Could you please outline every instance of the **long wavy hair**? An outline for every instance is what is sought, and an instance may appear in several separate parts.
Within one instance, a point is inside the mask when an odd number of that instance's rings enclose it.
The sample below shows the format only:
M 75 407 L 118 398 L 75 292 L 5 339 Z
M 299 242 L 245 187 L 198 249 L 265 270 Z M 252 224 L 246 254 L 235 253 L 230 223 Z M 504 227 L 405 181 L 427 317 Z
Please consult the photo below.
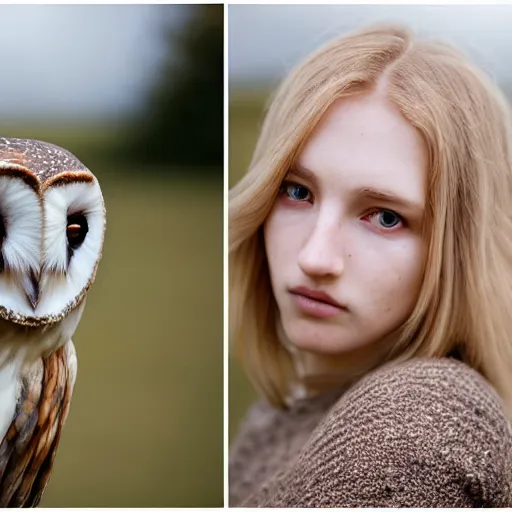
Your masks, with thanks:
M 500 394 L 510 413 L 512 409 L 512 177 L 510 140 L 511 130 L 509 109 L 504 96 L 488 77 L 472 65 L 463 54 L 446 44 L 414 40 L 409 30 L 401 27 L 385 26 L 369 28 L 334 40 L 318 50 L 295 68 L 282 83 L 270 104 L 248 172 L 229 194 L 229 223 L 230 337 L 246 371 L 256 388 L 277 406 L 284 406 L 291 385 L 297 377 L 291 354 L 280 340 L 278 310 L 272 291 L 262 235 L 262 226 L 273 205 L 282 182 L 317 123 L 335 100 L 372 91 L 381 77 L 385 76 L 388 98 L 421 134 L 427 146 L 429 159 L 426 222 L 427 259 L 420 294 L 412 313 L 401 329 L 398 341 L 386 357 L 386 361 L 399 361 L 418 356 L 444 357 L 456 350 L 464 361 L 483 375 Z

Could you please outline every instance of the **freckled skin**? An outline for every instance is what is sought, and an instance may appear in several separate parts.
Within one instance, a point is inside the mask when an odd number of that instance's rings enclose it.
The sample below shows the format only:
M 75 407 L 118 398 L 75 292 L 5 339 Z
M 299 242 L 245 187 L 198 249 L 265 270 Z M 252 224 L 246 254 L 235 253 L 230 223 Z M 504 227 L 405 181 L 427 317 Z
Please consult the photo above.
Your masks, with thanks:
M 277 302 L 284 331 L 290 342 L 299 348 L 317 354 L 342 356 L 363 350 L 393 334 L 406 320 L 414 308 L 421 285 L 423 264 L 426 249 L 422 234 L 426 193 L 427 153 L 421 136 L 381 92 L 364 96 L 339 100 L 332 105 L 305 145 L 297 160 L 297 167 L 308 169 L 314 177 L 308 178 L 292 169 L 285 181 L 307 188 L 312 197 L 301 201 L 285 193 L 281 193 L 264 225 L 264 237 L 273 291 Z M 309 316 L 298 309 L 289 289 L 298 286 L 324 291 L 348 309 L 337 316 L 321 319 Z M 387 192 L 416 204 L 419 211 L 397 203 L 356 195 L 356 191 L 366 187 Z M 392 210 L 403 222 L 388 230 L 379 223 L 379 212 Z

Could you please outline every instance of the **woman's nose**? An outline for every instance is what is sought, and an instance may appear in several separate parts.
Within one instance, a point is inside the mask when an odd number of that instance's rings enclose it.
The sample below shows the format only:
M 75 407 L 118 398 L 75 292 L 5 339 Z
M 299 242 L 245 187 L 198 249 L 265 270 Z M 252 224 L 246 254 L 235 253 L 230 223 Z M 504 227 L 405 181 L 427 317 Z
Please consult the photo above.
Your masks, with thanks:
M 299 265 L 303 272 L 313 277 L 339 277 L 342 273 L 344 269 L 344 264 L 343 251 L 340 242 L 340 227 L 334 224 L 328 225 L 319 223 L 308 238 L 299 255 Z

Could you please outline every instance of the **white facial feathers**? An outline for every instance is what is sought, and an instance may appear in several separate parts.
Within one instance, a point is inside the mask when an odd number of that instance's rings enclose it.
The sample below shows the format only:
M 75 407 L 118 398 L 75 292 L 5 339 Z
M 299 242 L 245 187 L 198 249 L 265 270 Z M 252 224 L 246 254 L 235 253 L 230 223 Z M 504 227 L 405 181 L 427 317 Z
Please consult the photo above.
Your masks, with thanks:
M 0 179 L 0 239 L 3 268 L 0 267 L 0 305 L 8 314 L 39 319 L 44 323 L 51 323 L 74 309 L 83 299 L 85 293 L 93 279 L 101 254 L 105 224 L 104 204 L 98 181 L 89 175 L 86 180 L 66 177 L 40 190 L 20 177 L 1 174 Z
M 36 271 L 39 269 L 42 244 L 41 236 L 43 224 L 43 214 L 39 197 L 31 187 L 18 178 L 4 176 L 0 178 L 0 212 L 2 227 L 5 231 L 1 249 L 4 260 L 4 265 L 10 270 L 22 272 Z
M 45 223 L 45 240 L 44 261 L 42 271 L 40 302 L 37 309 L 38 315 L 44 316 L 55 313 L 63 309 L 65 305 L 76 298 L 87 285 L 93 274 L 101 253 L 105 220 L 103 200 L 97 181 L 63 184 L 47 190 L 44 199 Z M 87 233 L 82 243 L 76 248 L 70 248 L 67 233 L 68 219 L 75 215 L 83 215 L 86 221 Z
M 0 269 L 0 305 L 9 310 L 26 315 L 34 314 L 26 297 L 25 285 L 29 283 L 30 276 L 39 272 L 42 247 L 42 241 L 41 236 L 43 224 L 43 213 L 40 199 L 35 190 L 22 180 L 18 178 L 6 176 L 0 176 L 0 228 L 2 232 L 1 247 L 2 265 Z

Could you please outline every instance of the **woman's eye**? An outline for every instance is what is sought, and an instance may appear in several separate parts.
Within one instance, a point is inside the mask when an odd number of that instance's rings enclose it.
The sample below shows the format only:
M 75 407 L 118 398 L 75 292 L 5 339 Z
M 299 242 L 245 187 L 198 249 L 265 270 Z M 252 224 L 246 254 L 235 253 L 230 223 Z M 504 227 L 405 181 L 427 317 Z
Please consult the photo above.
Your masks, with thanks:
M 371 224 L 379 228 L 390 229 L 395 227 L 401 223 L 403 223 L 403 220 L 400 215 L 390 210 L 380 210 L 372 213 L 367 216 Z
M 311 193 L 307 187 L 294 183 L 284 183 L 281 187 L 281 193 L 286 195 L 290 200 L 300 202 L 307 201 L 311 201 Z

